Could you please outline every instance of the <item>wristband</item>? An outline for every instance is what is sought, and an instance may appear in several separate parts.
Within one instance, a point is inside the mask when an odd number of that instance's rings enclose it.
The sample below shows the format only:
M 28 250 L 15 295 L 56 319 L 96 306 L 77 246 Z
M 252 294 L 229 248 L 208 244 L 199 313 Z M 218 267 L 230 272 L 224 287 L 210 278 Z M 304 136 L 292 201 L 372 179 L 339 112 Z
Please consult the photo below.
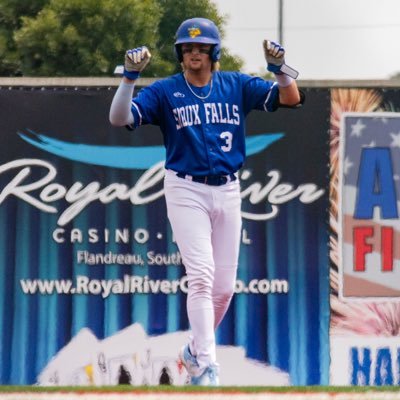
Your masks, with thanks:
M 128 71 L 125 69 L 124 68 L 123 76 L 124 76 L 131 80 L 137 80 L 140 74 L 138 71 Z
M 291 83 L 295 80 L 289 76 L 285 74 L 281 74 L 279 75 L 275 75 L 277 83 L 278 82 L 279 87 L 287 87 L 291 85 Z
M 282 66 L 281 65 L 277 65 L 268 63 L 267 66 L 267 70 L 270 72 L 274 73 L 276 75 L 280 75 L 282 74 L 281 69 Z

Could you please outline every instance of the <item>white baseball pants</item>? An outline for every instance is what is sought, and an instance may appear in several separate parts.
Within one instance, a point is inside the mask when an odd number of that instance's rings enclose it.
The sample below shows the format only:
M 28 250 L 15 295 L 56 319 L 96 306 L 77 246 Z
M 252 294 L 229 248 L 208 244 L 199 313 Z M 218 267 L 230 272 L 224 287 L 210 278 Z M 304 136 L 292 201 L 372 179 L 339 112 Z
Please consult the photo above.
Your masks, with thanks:
M 241 204 L 239 180 L 219 186 L 211 186 L 177 177 L 175 172 L 166 169 L 164 185 L 168 216 L 185 267 L 188 281 L 187 311 L 192 333 L 192 340 L 190 344 L 190 350 L 196 357 L 201 369 L 216 363 L 215 340 L 215 330 L 222 320 L 228 308 L 234 292 L 239 253 L 241 229 Z

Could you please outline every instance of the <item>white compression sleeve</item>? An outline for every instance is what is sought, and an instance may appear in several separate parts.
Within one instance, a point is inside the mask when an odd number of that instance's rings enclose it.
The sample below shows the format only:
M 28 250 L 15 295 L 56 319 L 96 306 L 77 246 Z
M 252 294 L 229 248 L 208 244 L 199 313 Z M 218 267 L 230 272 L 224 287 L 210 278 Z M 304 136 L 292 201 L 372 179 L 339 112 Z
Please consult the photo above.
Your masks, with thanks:
M 290 76 L 283 74 L 279 75 L 275 75 L 275 77 L 277 81 L 279 86 L 282 87 L 288 87 L 293 82 L 293 78 L 290 77 Z
M 121 126 L 132 125 L 134 121 L 133 115 L 131 111 L 131 101 L 133 96 L 134 88 L 134 84 L 127 83 L 122 80 L 115 94 L 110 108 L 109 119 L 112 125 L 117 126 Z

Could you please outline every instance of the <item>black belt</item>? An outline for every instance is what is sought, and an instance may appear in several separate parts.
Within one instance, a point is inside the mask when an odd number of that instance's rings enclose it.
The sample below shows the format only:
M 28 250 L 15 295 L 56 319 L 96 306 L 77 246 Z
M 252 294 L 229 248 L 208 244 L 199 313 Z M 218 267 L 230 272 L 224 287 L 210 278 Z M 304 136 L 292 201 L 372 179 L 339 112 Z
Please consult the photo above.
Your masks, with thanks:
M 181 178 L 193 181 L 193 182 L 202 183 L 207 185 L 216 186 L 220 186 L 226 184 L 226 183 L 235 181 L 237 179 L 236 175 L 232 173 L 228 175 L 212 175 L 194 176 L 187 174 L 179 172 L 175 174 Z

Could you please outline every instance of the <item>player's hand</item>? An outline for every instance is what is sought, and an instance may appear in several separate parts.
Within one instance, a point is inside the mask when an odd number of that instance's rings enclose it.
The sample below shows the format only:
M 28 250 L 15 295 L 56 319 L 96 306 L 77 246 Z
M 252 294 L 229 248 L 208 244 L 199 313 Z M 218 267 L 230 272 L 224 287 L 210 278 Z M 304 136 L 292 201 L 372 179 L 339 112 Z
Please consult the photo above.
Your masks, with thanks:
M 124 73 L 123 75 L 129 79 L 133 80 L 137 79 L 141 71 L 145 70 L 144 69 L 150 61 L 151 57 L 151 53 L 149 51 L 147 47 L 143 46 L 129 50 L 127 50 L 125 54 L 124 69 Z
M 283 47 L 278 43 L 267 40 L 263 40 L 263 45 L 265 58 L 267 62 L 267 70 L 276 74 L 282 74 L 281 68 L 285 63 L 284 54 L 285 56 L 285 51 Z

